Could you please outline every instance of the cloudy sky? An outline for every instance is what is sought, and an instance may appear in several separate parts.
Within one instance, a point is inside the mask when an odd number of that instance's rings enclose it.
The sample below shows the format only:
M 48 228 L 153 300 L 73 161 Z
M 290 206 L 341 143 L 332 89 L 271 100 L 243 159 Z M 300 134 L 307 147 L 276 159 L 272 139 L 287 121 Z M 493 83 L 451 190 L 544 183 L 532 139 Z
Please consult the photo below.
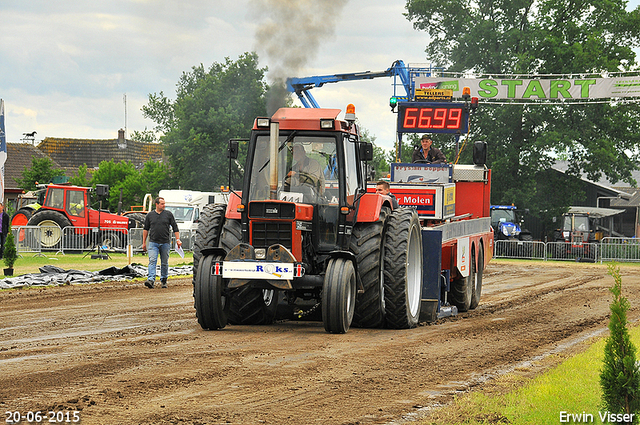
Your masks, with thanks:
M 0 38 L 0 96 L 5 102 L 7 141 L 19 142 L 27 132 L 37 131 L 36 142 L 46 137 L 104 139 L 117 138 L 117 130 L 126 126 L 128 132 L 154 127 L 154 123 L 142 117 L 141 108 L 147 101 L 148 94 L 162 91 L 171 99 L 175 98 L 175 86 L 181 74 L 202 63 L 205 67 L 229 57 L 234 60 L 243 52 L 257 51 L 261 58 L 261 66 L 268 66 L 273 73 L 285 66 L 296 68 L 296 77 L 337 73 L 386 70 L 397 58 L 412 64 L 428 64 L 424 52 L 427 34 L 413 30 L 411 23 L 403 17 L 405 0 L 113 0 L 106 1 L 68 0 L 0 0 L 2 23 Z M 395 139 L 395 116 L 389 111 L 388 100 L 393 92 L 391 77 L 372 80 L 331 84 L 311 91 L 322 107 L 344 109 L 347 103 L 354 103 L 361 124 L 377 137 L 376 144 L 391 150 Z M 286 56 L 287 40 L 268 36 L 270 30 L 283 27 L 278 20 L 283 18 L 291 33 L 304 41 L 305 49 Z M 636 7 L 640 0 L 631 0 L 630 7 Z M 317 15 L 327 25 L 317 25 Z M 296 4 L 304 4 L 304 9 L 296 9 Z

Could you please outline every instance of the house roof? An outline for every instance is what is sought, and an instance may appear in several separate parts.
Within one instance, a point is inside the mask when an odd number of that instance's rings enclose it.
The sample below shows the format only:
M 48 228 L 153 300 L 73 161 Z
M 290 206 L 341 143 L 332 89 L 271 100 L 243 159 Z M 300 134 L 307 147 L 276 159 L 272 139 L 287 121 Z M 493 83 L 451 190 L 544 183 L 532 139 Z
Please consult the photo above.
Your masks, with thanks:
M 14 189 L 16 190 L 20 189 L 16 179 L 22 179 L 22 174 L 25 168 L 30 169 L 32 165 L 32 158 L 44 158 L 48 156 L 33 145 L 29 143 L 15 143 L 7 142 L 7 159 L 5 163 L 5 189 L 10 190 Z M 54 159 L 53 164 L 55 168 L 60 168 L 60 166 Z
M 98 168 L 100 162 L 112 160 L 116 162 L 125 161 L 131 162 L 136 166 L 141 165 L 149 160 L 160 161 L 163 157 L 161 144 L 140 142 L 123 139 L 109 139 L 105 140 L 87 139 L 74 139 L 45 137 L 38 147 L 41 151 L 65 168 L 71 167 L 76 169 L 85 164 L 90 168 Z

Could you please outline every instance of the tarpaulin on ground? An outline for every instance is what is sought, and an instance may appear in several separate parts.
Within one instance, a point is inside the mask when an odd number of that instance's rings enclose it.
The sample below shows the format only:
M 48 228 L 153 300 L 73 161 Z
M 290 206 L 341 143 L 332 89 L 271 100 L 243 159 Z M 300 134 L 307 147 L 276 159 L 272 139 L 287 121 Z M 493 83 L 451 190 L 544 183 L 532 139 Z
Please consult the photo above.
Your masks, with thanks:
M 71 269 L 67 270 L 51 265 L 47 265 L 40 268 L 40 273 L 33 273 L 0 280 L 0 289 L 4 289 L 19 288 L 33 286 L 56 286 L 72 284 L 84 284 L 105 281 L 124 281 L 139 277 L 147 277 L 147 266 L 145 266 L 135 263 L 122 268 L 112 267 L 99 271 L 95 272 L 75 270 Z M 169 276 L 188 275 L 192 274 L 192 266 L 169 267 Z M 160 270 L 158 266 L 157 275 L 160 276 Z

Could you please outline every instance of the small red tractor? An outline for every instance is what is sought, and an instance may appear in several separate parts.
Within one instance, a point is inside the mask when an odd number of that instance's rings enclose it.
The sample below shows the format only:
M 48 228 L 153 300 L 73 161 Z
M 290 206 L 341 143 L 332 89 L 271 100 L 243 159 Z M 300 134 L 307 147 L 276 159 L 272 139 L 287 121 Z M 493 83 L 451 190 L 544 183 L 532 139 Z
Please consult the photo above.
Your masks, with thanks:
M 128 229 L 135 227 L 142 227 L 143 223 L 131 216 L 124 217 L 99 209 L 89 208 L 91 188 L 66 185 L 49 184 L 46 189 L 41 207 L 32 214 L 27 223 L 28 226 L 37 226 L 41 227 L 40 236 L 40 243 L 43 249 L 60 249 L 63 236 L 63 229 L 67 227 L 77 227 L 74 231 L 66 235 L 65 245 L 72 249 L 82 249 L 96 245 L 112 248 L 121 249 L 126 246 Z M 96 190 L 97 196 L 106 196 L 109 187 L 105 185 L 97 185 Z
M 298 108 L 281 108 L 272 117 L 256 118 L 249 140 L 228 142 L 230 162 L 238 157 L 239 147 L 247 147 L 243 191 L 231 191 L 228 204 L 207 205 L 201 215 L 195 243 L 193 276 L 195 307 L 198 321 L 203 329 L 222 329 L 228 324 L 270 324 L 276 317 L 309 318 L 320 316 L 326 332 L 345 333 L 351 326 L 401 329 L 415 327 L 421 319 L 429 321 L 473 308 L 479 304 L 482 282 L 482 271 L 491 257 L 493 238 L 489 215 L 490 173 L 483 165 L 460 168 L 460 177 L 445 183 L 402 183 L 400 178 L 393 190 L 406 207 L 393 208 L 392 198 L 367 188 L 367 163 L 373 156 L 372 144 L 362 141 L 355 120 L 355 107 L 348 105 L 344 120 L 338 119 L 340 109 Z M 417 175 L 431 170 L 430 164 L 408 164 L 416 169 L 409 174 Z M 448 166 L 445 172 L 450 177 L 454 166 Z M 470 171 L 472 179 L 464 177 Z

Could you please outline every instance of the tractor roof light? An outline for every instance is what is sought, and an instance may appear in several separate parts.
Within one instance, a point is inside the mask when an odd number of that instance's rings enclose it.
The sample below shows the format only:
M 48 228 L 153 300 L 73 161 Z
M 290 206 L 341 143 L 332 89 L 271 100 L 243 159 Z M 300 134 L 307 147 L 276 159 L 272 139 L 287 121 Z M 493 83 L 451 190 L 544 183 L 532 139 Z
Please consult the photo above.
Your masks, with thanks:
M 320 119 L 320 128 L 323 129 L 333 129 L 335 125 L 334 119 Z
M 257 118 L 256 121 L 256 126 L 260 128 L 268 128 L 270 124 L 270 119 L 268 118 Z
M 469 100 L 471 96 L 470 95 L 470 88 L 468 87 L 464 87 L 463 90 L 462 98 L 466 101 L 468 101 Z
M 352 123 L 356 120 L 355 111 L 355 106 L 352 104 L 348 104 L 346 108 L 345 119 L 347 121 L 351 123 Z

